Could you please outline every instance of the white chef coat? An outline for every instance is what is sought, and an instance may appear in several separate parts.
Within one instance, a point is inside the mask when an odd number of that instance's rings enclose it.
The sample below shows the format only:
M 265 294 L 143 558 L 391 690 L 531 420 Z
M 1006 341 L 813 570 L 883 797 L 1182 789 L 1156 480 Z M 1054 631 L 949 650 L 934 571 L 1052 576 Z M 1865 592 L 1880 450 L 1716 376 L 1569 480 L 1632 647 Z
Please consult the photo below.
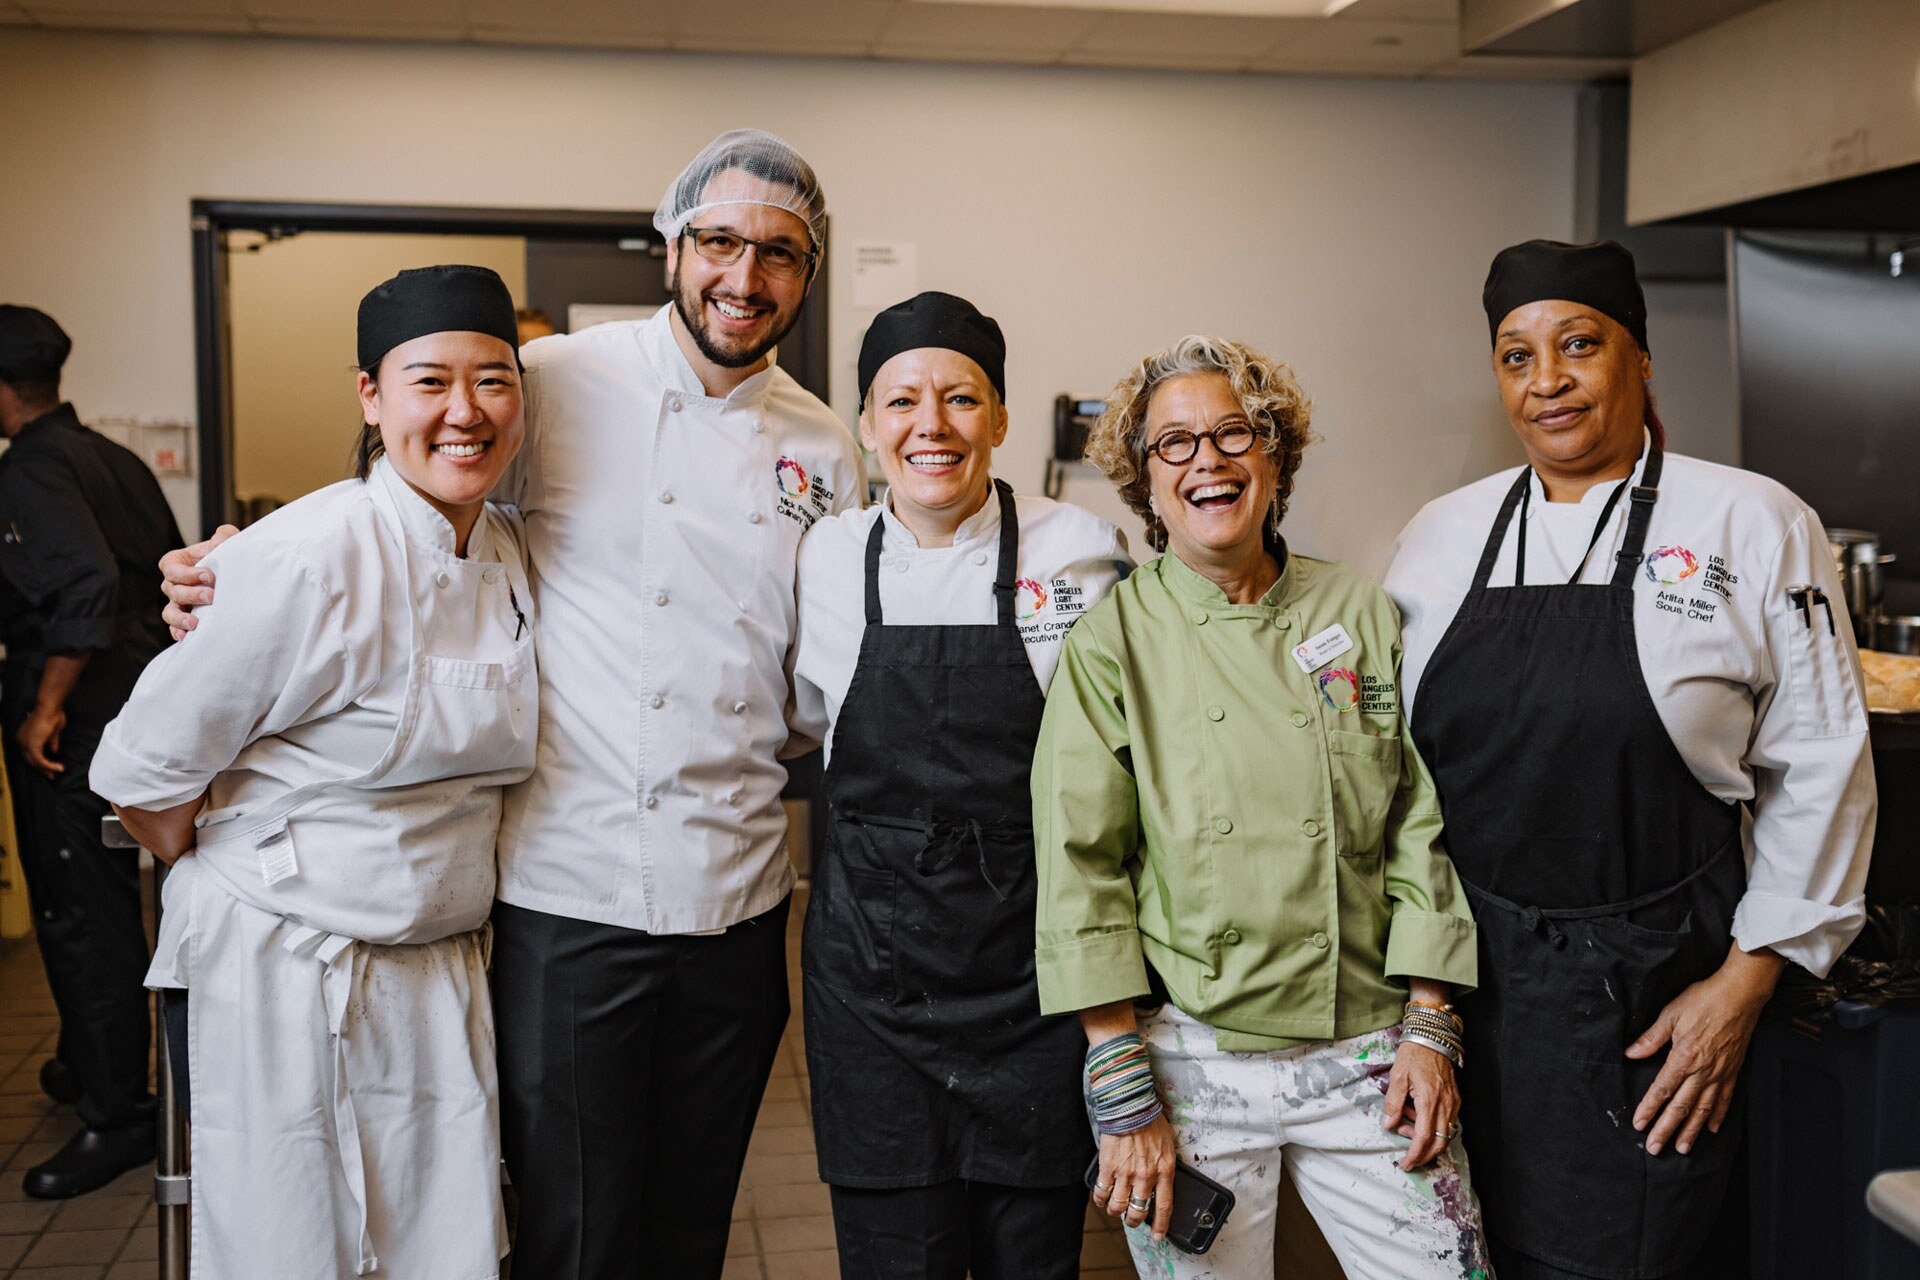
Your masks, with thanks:
M 1668 453 L 1646 537 L 1646 559 L 1633 576 L 1635 635 L 1642 670 L 1660 720 L 1697 781 L 1723 801 L 1748 803 L 1749 886 L 1735 913 L 1732 936 L 1748 952 L 1766 947 L 1822 976 L 1864 924 L 1863 892 L 1877 807 L 1858 659 L 1832 556 L 1817 514 L 1780 484 L 1750 472 Z M 1463 602 L 1502 501 L 1520 469 L 1512 468 L 1439 498 L 1422 509 L 1401 533 L 1384 585 L 1402 613 L 1404 702 L 1416 726 L 1421 674 Z M 1534 477 L 1526 526 L 1528 584 L 1565 582 L 1579 564 L 1615 481 L 1594 485 L 1578 503 L 1550 503 Z M 1603 585 L 1612 573 L 1630 505 L 1623 494 L 1579 579 Z M 1810 628 L 1785 589 L 1805 582 L 1823 589 L 1833 604 L 1833 631 L 1817 605 Z M 1495 588 L 1514 584 L 1518 513 L 1489 579 Z
M 710 398 L 675 342 L 666 309 L 647 322 L 604 324 L 525 347 L 527 441 L 503 489 L 526 519 L 531 578 L 544 622 L 538 638 L 541 699 L 539 762 L 533 776 L 510 793 L 500 841 L 500 899 L 522 908 L 661 934 L 705 932 L 730 926 L 774 907 L 794 885 L 779 794 L 787 776 L 775 756 L 787 738 L 785 660 L 795 624 L 793 582 L 799 538 L 814 521 L 860 504 L 864 482 L 852 436 L 828 408 L 775 366 L 750 377 L 725 398 Z
M 147 985 L 190 988 L 188 1051 L 195 1093 L 193 1274 L 210 1280 L 379 1274 L 457 1280 L 494 1274 L 506 1240 L 498 1186 L 497 1086 L 483 934 L 494 883 L 492 850 L 506 785 L 532 770 L 536 716 L 530 606 L 517 525 L 507 513 L 485 510 L 458 558 L 452 526 L 380 459 L 368 481 L 338 483 L 276 511 L 210 556 L 222 590 L 185 640 L 153 660 L 103 739 L 90 775 L 94 790 L 119 804 L 161 809 L 209 793 L 194 850 L 167 879 L 162 930 Z
M 994 595 L 1001 503 L 996 489 L 981 509 L 958 526 L 951 546 L 923 548 L 884 502 L 820 521 L 800 547 L 797 593 L 799 624 L 792 658 L 794 703 L 789 723 L 796 737 L 824 744 L 830 762 L 832 729 L 855 671 L 865 626 L 865 550 L 874 520 L 886 522 L 879 570 L 883 621 L 898 625 L 971 625 L 997 621 Z M 1118 527 L 1081 508 L 1041 497 L 1015 494 L 1015 510 L 1020 529 L 1015 602 L 1016 624 L 1043 694 L 1051 680 L 1066 633 L 1133 565 Z

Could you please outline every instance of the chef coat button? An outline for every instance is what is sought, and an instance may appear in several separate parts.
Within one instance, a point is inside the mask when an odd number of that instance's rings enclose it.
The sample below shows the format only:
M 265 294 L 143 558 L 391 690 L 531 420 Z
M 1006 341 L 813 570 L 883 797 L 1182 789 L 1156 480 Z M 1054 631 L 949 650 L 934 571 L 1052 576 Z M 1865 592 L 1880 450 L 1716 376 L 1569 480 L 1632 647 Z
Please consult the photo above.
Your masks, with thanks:
M 1227 945 L 1238 945 L 1242 939 L 1241 935 L 1236 929 L 1228 928 L 1221 936 L 1221 941 Z
M 643 801 L 643 808 L 652 809 L 656 807 L 658 803 L 657 797 L 648 794 Z
M 1209 719 L 1216 722 L 1223 720 L 1225 714 L 1223 708 L 1216 706 L 1210 706 L 1206 713 Z
M 764 421 L 756 420 L 753 424 L 752 430 L 757 434 L 762 434 L 767 430 Z
M 676 397 L 669 396 L 668 401 L 668 406 L 671 411 L 678 412 L 682 410 L 682 402 Z
M 1219 818 L 1214 821 L 1213 827 L 1216 832 L 1223 835 L 1231 833 L 1233 829 L 1233 825 L 1231 821 L 1225 818 Z
M 1310 944 L 1317 949 L 1327 949 L 1331 942 L 1325 933 L 1316 931 L 1309 939 Z
M 742 612 L 748 611 L 749 606 L 748 601 L 744 599 L 741 599 L 736 602 L 738 609 Z
M 1202 610 L 1195 610 L 1192 614 L 1192 619 L 1195 625 L 1205 625 L 1208 620 L 1208 615 Z
M 908 571 L 909 565 L 905 557 L 894 561 L 894 566 L 897 572 L 903 573 Z
M 763 518 L 759 511 L 750 511 L 747 516 L 749 523 L 757 524 L 761 522 Z
M 1310 819 L 1302 823 L 1301 830 L 1303 834 L 1309 837 L 1316 837 L 1320 831 L 1319 824 L 1315 821 Z
M 55 912 L 51 909 L 45 909 L 42 913 L 43 919 L 50 921 L 55 920 Z
M 665 699 L 663 695 L 655 694 L 651 699 L 650 704 L 653 708 L 657 709 L 664 706 Z
M 58 856 L 63 860 L 71 860 L 71 854 L 70 849 L 64 847 L 58 850 Z
M 737 805 L 741 797 L 741 793 L 738 789 L 727 794 L 726 801 L 729 805 Z
M 984 565 L 987 560 L 987 556 L 985 552 L 975 552 L 972 557 L 972 561 L 977 565 Z
M 732 709 L 735 714 L 742 714 L 747 710 L 748 704 L 744 701 L 737 701 L 732 704 Z
M 1309 718 L 1304 712 L 1296 711 L 1290 716 L 1291 722 L 1294 726 L 1300 728 L 1305 728 L 1309 722 Z
M 1284 632 L 1290 629 L 1291 625 L 1290 619 L 1283 616 L 1277 619 L 1275 623 L 1278 630 Z
M 670 504 L 673 500 L 673 495 L 670 490 L 662 490 L 658 496 L 658 500 L 664 504 Z
M 665 606 L 669 601 L 669 594 L 664 589 L 657 592 L 654 598 L 656 605 L 661 606 Z
M 483 571 L 483 581 L 490 585 L 497 584 L 500 579 L 501 571 L 496 567 L 490 567 Z
M 451 576 L 443 570 L 436 573 L 434 580 L 437 586 L 444 588 L 449 587 L 451 580 Z

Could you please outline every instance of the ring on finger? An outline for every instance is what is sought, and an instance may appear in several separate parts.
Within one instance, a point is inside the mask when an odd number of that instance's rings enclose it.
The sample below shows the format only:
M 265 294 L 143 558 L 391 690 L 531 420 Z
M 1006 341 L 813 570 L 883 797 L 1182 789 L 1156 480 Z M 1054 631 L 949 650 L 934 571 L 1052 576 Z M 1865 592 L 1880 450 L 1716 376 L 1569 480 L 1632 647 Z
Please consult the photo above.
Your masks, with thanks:
M 1143 1198 L 1136 1197 L 1128 1199 L 1127 1206 L 1129 1211 L 1145 1213 L 1150 1209 L 1152 1201 L 1150 1197 Z
M 1109 1196 L 1114 1188 L 1109 1184 L 1096 1182 L 1091 1189 L 1094 1196 L 1100 1198 L 1104 1198 Z

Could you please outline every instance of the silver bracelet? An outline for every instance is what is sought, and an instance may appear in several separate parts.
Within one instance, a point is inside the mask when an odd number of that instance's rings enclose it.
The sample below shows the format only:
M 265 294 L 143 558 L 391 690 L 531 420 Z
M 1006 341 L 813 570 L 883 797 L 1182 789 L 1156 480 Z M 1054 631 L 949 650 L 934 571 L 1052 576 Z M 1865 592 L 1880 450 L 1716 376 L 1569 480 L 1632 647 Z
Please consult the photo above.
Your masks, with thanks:
M 1450 1061 L 1456 1069 L 1464 1069 L 1464 1057 L 1461 1051 L 1436 1038 L 1415 1030 L 1404 1030 L 1401 1037 L 1401 1044 L 1418 1044 L 1439 1053 Z

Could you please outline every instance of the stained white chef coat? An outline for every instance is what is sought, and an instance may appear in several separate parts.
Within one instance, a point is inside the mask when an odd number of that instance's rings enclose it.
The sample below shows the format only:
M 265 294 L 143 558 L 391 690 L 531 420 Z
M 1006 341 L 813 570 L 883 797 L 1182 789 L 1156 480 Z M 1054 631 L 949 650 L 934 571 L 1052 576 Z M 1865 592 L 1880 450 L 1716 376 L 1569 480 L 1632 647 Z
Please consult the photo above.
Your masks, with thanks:
M 798 628 L 793 654 L 793 706 L 789 723 L 796 737 L 824 744 L 830 762 L 832 729 L 855 671 L 865 625 L 865 550 L 874 520 L 886 522 L 879 569 L 883 621 L 901 625 L 961 625 L 993 623 L 1001 501 L 996 490 L 982 508 L 958 527 L 951 546 L 922 548 L 885 502 L 820 521 L 801 544 L 797 584 Z M 1118 527 L 1078 506 L 1016 493 L 1015 510 L 1020 527 L 1015 602 L 1016 623 L 1042 693 L 1049 685 L 1067 630 L 1133 566 Z
M 794 568 L 800 536 L 817 520 L 860 504 L 864 483 L 851 434 L 829 410 L 777 366 L 755 374 L 723 399 L 708 397 L 673 338 L 667 308 L 647 322 L 604 324 L 525 347 L 527 440 L 502 493 L 525 513 L 532 581 L 543 621 L 537 644 L 542 694 L 538 768 L 509 795 L 500 843 L 500 899 L 523 908 L 661 934 L 703 932 L 730 926 L 776 906 L 794 884 L 779 793 L 787 776 L 775 755 L 786 740 L 786 656 L 794 629 Z
M 1721 800 L 1749 803 L 1749 886 L 1736 911 L 1732 935 L 1746 951 L 1766 947 L 1822 975 L 1863 927 L 1863 892 L 1877 807 L 1858 659 L 1832 556 L 1819 517 L 1784 486 L 1754 473 L 1667 453 L 1647 534 L 1646 559 L 1633 576 L 1635 635 L 1641 666 L 1660 721 L 1698 781 Z M 1404 702 L 1416 726 L 1421 674 L 1464 600 L 1499 507 L 1520 469 L 1511 468 L 1428 503 L 1402 531 L 1384 585 L 1402 613 Z M 1597 519 L 1617 481 L 1594 485 L 1579 503 L 1550 503 L 1534 477 L 1526 529 L 1528 584 L 1566 582 L 1585 553 Z M 1612 574 L 1630 503 L 1621 497 L 1579 580 L 1604 584 Z M 1833 603 L 1833 631 L 1817 605 L 1810 628 L 1785 588 L 1806 583 L 1820 587 Z M 1517 512 L 1489 581 L 1494 588 L 1513 585 L 1519 519 Z
M 210 556 L 222 590 L 188 638 L 152 661 L 95 756 L 90 782 L 119 804 L 158 809 L 208 793 L 195 851 L 167 878 L 163 923 L 147 985 L 190 988 L 188 1051 L 195 1089 L 193 1274 L 210 1280 L 330 1280 L 347 1273 L 458 1280 L 493 1274 L 507 1242 L 498 1182 L 497 1084 L 483 932 L 494 889 L 493 849 L 505 785 L 532 770 L 536 719 L 531 604 L 516 521 L 496 509 L 483 512 L 459 558 L 451 525 L 380 459 L 368 481 L 336 484 L 282 508 Z

